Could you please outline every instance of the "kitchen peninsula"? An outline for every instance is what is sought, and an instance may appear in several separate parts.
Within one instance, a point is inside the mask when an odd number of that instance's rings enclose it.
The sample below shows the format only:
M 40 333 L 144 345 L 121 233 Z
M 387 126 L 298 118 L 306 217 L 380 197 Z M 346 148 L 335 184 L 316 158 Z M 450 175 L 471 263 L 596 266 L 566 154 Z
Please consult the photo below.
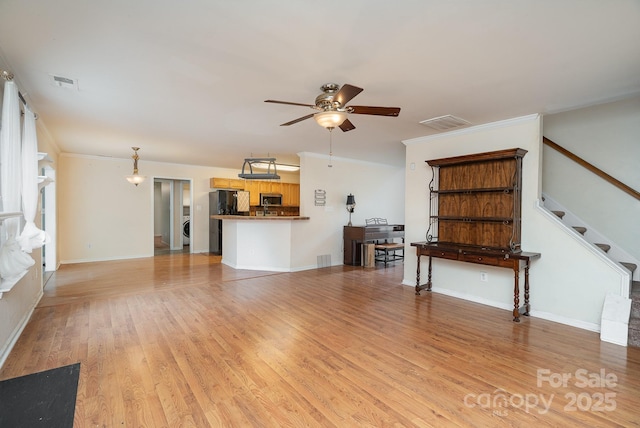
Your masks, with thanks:
M 298 216 L 252 216 L 230 215 L 211 215 L 212 219 L 222 220 L 222 263 L 237 269 L 262 270 L 269 271 L 288 272 L 292 271 L 292 261 L 293 251 L 291 245 L 292 237 L 298 226 L 304 223 L 310 217 Z

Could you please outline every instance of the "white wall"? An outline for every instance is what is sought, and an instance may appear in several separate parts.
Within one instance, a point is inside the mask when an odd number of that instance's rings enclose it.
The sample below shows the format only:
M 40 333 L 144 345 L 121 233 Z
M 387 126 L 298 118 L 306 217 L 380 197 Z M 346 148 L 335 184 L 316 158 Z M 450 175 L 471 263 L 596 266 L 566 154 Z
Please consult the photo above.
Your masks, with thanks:
M 428 184 L 431 178 L 431 171 L 425 160 L 519 147 L 528 151 L 523 160 L 522 221 L 522 250 L 541 253 L 541 258 L 533 262 L 530 272 L 532 315 L 592 330 L 599 330 L 602 305 L 607 292 L 620 293 L 624 273 L 613 267 L 593 250 L 562 230 L 555 221 L 539 208 L 541 156 L 541 118 L 535 115 L 407 141 L 406 196 L 406 237 L 408 242 L 424 241 L 428 223 Z M 508 269 L 436 259 L 433 259 L 433 291 L 506 309 L 504 320 L 511 320 L 510 312 L 513 308 L 513 272 Z M 411 249 L 405 258 L 404 283 L 415 287 L 416 267 L 415 250 Z M 480 272 L 488 273 L 488 282 L 480 282 Z M 426 264 L 422 269 L 422 283 L 426 282 Z
M 294 251 L 292 265 L 300 269 L 316 267 L 318 255 L 331 255 L 331 265 L 341 265 L 343 260 L 343 227 L 348 224 L 349 214 L 346 208 L 346 200 L 349 193 L 354 195 L 356 203 L 355 211 L 352 215 L 352 225 L 365 225 L 365 219 L 375 217 L 387 218 L 389 223 L 403 224 L 405 215 L 404 188 L 404 169 L 379 164 L 362 162 L 357 160 L 333 157 L 331 161 L 332 167 L 328 167 L 329 161 L 328 157 L 310 153 L 300 153 L 301 172 L 300 181 L 300 195 L 301 215 L 310 217 L 309 221 L 294 222 L 293 228 L 292 245 Z M 326 206 L 316 206 L 314 199 L 316 189 L 326 190 Z
M 94 261 L 153 256 L 153 215 L 153 177 L 193 180 L 192 223 L 191 247 L 193 252 L 208 252 L 208 208 L 209 178 L 214 177 L 237 177 L 238 170 L 149 162 L 141 159 L 139 165 L 140 173 L 148 178 L 136 188 L 123 178 L 131 172 L 132 160 L 65 154 L 60 157 L 58 172 L 60 257 L 63 263 Z M 295 232 L 291 238 L 291 247 L 295 248 L 291 263 L 295 270 L 316 268 L 318 255 L 331 254 L 332 265 L 343 264 L 342 229 L 347 223 L 346 198 L 349 193 L 354 193 L 357 204 L 352 219 L 354 225 L 363 224 L 366 217 L 385 217 L 392 223 L 404 223 L 404 169 L 346 159 L 332 158 L 333 168 L 327 168 L 328 157 L 304 153 L 301 157 L 301 175 L 281 173 L 282 181 L 301 183 L 301 215 L 312 217 L 310 221 L 295 222 Z M 315 207 L 313 198 L 315 189 L 327 190 L 327 207 Z
M 193 180 L 193 193 L 191 230 L 192 234 L 190 244 L 193 252 L 208 252 L 209 182 L 210 177 L 236 177 L 239 171 L 221 168 L 183 165 L 145 161 L 143 157 L 139 162 L 140 174 L 148 176 L 146 180 L 137 187 L 128 183 L 124 177 L 130 174 L 132 167 L 132 160 L 68 154 L 64 154 L 59 157 L 58 182 L 60 260 L 63 263 L 109 260 L 153 256 L 154 214 L 154 177 L 182 180 Z
M 640 97 L 628 99 L 577 110 L 544 116 L 544 135 L 550 139 L 634 189 L 640 192 Z M 640 201 L 621 191 L 549 147 L 544 146 L 543 191 L 633 256 L 640 260 Z

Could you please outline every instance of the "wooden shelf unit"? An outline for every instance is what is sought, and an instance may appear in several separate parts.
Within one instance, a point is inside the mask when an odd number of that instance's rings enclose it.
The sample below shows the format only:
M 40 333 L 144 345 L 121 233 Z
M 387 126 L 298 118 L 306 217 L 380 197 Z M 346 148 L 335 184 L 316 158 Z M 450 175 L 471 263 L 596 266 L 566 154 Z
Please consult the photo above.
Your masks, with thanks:
M 517 148 L 487 153 L 431 160 L 426 161 L 432 169 L 433 178 L 429 186 L 430 194 L 430 215 L 427 242 L 453 243 L 509 251 L 519 251 L 521 235 L 520 227 L 521 213 L 522 160 L 527 150 Z
M 514 273 L 514 298 L 513 321 L 520 322 L 520 291 L 519 280 L 520 272 L 524 269 L 524 316 L 529 314 L 529 274 L 530 262 L 540 257 L 539 253 L 522 252 L 521 247 L 521 210 L 522 160 L 527 151 L 519 148 L 425 161 L 432 167 L 432 179 L 429 185 L 429 224 L 425 242 L 410 243 L 416 250 L 417 259 L 416 280 L 416 296 L 424 289 L 430 291 L 432 287 L 432 258 L 438 258 L 512 269 Z M 421 256 L 428 256 L 428 279 L 426 284 L 420 285 L 420 266 Z

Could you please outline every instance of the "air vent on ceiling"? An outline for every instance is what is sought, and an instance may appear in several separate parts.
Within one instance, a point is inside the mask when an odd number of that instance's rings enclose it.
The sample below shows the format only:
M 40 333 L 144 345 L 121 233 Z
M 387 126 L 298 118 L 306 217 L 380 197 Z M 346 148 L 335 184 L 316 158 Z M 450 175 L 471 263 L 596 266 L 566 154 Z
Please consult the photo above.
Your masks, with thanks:
M 470 125 L 471 123 L 465 120 L 455 116 L 450 115 L 447 115 L 421 121 L 420 123 L 431 128 L 439 131 L 443 131 Z
M 53 86 L 61 87 L 78 91 L 78 84 L 77 79 L 74 79 L 56 75 L 50 74 L 50 81 Z

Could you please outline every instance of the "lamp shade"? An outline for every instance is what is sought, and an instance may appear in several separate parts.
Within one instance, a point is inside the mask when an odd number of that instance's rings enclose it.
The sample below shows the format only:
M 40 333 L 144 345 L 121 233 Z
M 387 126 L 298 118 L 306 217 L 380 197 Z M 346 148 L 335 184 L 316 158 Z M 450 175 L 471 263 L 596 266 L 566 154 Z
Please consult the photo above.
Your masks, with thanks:
M 314 118 L 319 125 L 325 128 L 334 128 L 341 125 L 345 121 L 347 117 L 347 113 L 343 111 L 323 111 L 314 115 Z
M 136 185 L 136 186 L 141 183 L 147 178 L 144 176 L 138 175 L 137 173 L 132 175 L 126 176 L 127 181 L 132 184 Z
M 354 205 L 356 204 L 354 195 L 350 194 L 347 196 L 347 200 L 346 205 Z

